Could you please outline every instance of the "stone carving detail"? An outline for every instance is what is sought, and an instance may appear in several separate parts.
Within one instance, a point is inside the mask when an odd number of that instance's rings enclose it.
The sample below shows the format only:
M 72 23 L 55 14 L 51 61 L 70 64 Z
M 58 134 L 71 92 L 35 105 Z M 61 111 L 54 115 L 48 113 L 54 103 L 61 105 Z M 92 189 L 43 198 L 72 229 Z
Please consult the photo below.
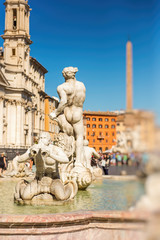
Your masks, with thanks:
M 12 162 L 9 162 L 7 170 L 5 174 L 5 176 L 12 177 L 17 177 L 15 178 L 24 177 L 28 177 L 33 175 L 33 174 L 30 168 L 24 163 L 19 163 L 18 166 L 17 171 L 14 170 L 14 167 Z M 14 157 L 17 159 L 17 162 L 19 158 L 18 156 Z
M 57 121 L 60 128 L 61 132 L 68 136 L 68 139 L 72 137 L 74 140 L 70 146 L 70 150 L 68 150 L 68 157 L 72 153 L 71 157 L 72 161 L 75 155 L 75 161 L 67 166 L 61 166 L 60 173 L 61 171 L 61 178 L 63 182 L 69 179 L 74 179 L 77 183 L 79 189 L 85 189 L 91 184 L 92 180 L 92 174 L 91 169 L 87 167 L 86 161 L 87 161 L 85 154 L 83 142 L 84 129 L 83 124 L 83 105 L 85 98 L 85 94 L 86 90 L 84 84 L 76 80 L 75 75 L 78 70 L 78 68 L 71 67 L 67 67 L 63 69 L 62 73 L 65 79 L 65 82 L 59 86 L 58 85 L 57 91 L 60 97 L 60 101 L 57 109 L 53 111 L 50 115 L 50 119 L 54 119 Z M 70 145 L 65 143 L 63 148 L 65 152 L 66 145 L 68 147 Z M 75 153 L 74 150 L 74 145 L 75 147 Z M 58 135 L 61 136 L 63 135 Z
M 144 146 L 140 140 L 140 129 L 137 127 L 136 129 L 132 130 L 128 128 L 125 132 L 121 132 L 117 139 L 117 143 L 116 145 L 112 147 L 112 152 L 117 152 L 126 153 L 136 151 L 144 151 Z
M 83 126 L 83 105 L 85 98 L 85 91 L 86 91 L 85 87 L 83 83 L 76 80 L 75 75 L 78 70 L 77 68 L 69 67 L 65 68 L 64 68 L 62 73 L 65 79 L 65 83 L 61 84 L 57 89 L 60 99 L 60 101 L 57 109 L 53 111 L 50 115 L 51 120 L 52 119 L 57 119 L 58 122 L 60 127 L 61 131 L 65 132 L 68 136 L 74 135 L 75 137 L 75 142 L 76 148 L 75 146 L 76 158 L 75 165 L 82 165 L 84 159 L 83 140 L 84 129 Z
M 72 199 L 76 194 L 78 189 L 76 181 L 72 180 L 66 181 L 64 184 L 59 178 L 58 165 L 63 163 L 64 164 L 68 163 L 69 159 L 62 149 L 52 144 L 49 133 L 43 132 L 40 136 L 38 144 L 33 145 L 32 147 L 28 149 L 26 153 L 13 159 L 13 164 L 15 175 L 18 173 L 18 164 L 24 162 L 33 157 L 35 162 L 36 168 L 36 176 L 34 181 L 28 182 L 26 180 L 22 180 L 17 184 L 14 196 L 15 201 L 22 204 L 30 204 L 34 203 L 39 204 L 37 203 L 44 204 L 54 204 L 58 201 L 62 201 Z
M 89 142 L 87 141 L 89 140 L 84 140 L 84 150 L 85 160 L 84 164 L 86 168 L 90 169 L 90 170 L 92 174 L 92 178 L 93 180 L 97 178 L 97 177 L 101 177 L 102 176 L 102 172 L 101 168 L 97 167 L 95 168 L 94 169 L 91 165 L 92 156 L 94 156 L 95 160 L 96 159 L 100 158 L 100 156 L 96 151 L 94 148 L 90 147 L 88 147 Z
M 125 133 L 121 132 L 117 139 L 117 142 L 115 146 L 112 146 L 111 152 L 112 150 L 112 152 L 116 152 L 127 153 L 129 150 L 127 144 L 127 139 Z
M 55 145 L 63 149 L 63 150 L 66 154 L 69 157 L 73 156 L 73 155 L 75 151 L 75 140 L 73 136 L 69 136 L 65 133 L 60 132 L 60 133 L 55 136 L 54 139 Z
M 69 67 L 63 70 L 63 75 L 66 82 L 57 87 L 57 91 L 60 97 L 60 101 L 57 109 L 50 114 L 50 118 L 56 120 L 60 128 L 60 133 L 55 138 L 54 145 L 51 143 L 49 133 L 42 133 L 38 143 L 27 150 L 27 152 L 18 158 L 13 159 L 13 164 L 15 173 L 18 169 L 18 163 L 24 162 L 31 157 L 34 157 L 36 168 L 36 175 L 35 180 L 31 181 L 30 183 L 24 180 L 21 181 L 17 184 L 14 197 L 16 202 L 21 203 L 31 204 L 36 202 L 48 204 L 71 199 L 76 195 L 78 189 L 86 189 L 91 183 L 94 177 L 93 172 L 94 172 L 90 164 L 92 154 L 94 149 L 84 147 L 84 142 L 83 137 L 84 133 L 83 122 L 83 103 L 85 99 L 85 87 L 83 83 L 76 80 L 75 75 L 78 70 L 77 68 Z

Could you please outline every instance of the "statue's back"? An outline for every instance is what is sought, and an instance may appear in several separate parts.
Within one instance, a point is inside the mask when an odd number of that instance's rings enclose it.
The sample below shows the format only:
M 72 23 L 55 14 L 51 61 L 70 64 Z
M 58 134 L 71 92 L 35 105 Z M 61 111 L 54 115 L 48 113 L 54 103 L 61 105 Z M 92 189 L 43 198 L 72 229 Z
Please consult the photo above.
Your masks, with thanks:
M 79 107 L 82 107 L 85 100 L 85 94 L 86 90 L 84 84 L 82 82 L 76 81 L 74 88 L 74 91 L 73 104 Z

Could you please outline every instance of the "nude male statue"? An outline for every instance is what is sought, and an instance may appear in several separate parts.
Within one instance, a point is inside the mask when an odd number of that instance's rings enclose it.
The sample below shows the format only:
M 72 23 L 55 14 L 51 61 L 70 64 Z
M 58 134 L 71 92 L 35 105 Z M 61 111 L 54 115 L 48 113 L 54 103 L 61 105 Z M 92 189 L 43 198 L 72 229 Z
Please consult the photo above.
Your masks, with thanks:
M 85 94 L 86 90 L 84 85 L 83 83 L 76 80 L 75 75 L 78 70 L 78 68 L 71 67 L 67 67 L 63 69 L 62 73 L 65 79 L 65 83 L 62 84 L 58 86 L 57 91 L 59 95 L 60 99 L 60 102 L 58 108 L 50 114 L 50 118 L 53 119 L 57 119 L 61 128 L 69 135 L 74 135 L 76 142 L 76 157 L 75 166 L 81 166 L 83 162 L 84 158 L 83 139 L 83 135 L 84 131 L 83 126 L 83 105 L 85 98 Z

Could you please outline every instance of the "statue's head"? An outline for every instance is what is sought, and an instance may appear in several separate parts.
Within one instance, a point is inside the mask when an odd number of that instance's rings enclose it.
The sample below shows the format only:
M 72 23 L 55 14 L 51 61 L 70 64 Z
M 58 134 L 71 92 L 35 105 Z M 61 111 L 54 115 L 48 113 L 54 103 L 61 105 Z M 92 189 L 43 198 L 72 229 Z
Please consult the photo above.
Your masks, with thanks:
M 51 138 L 49 133 L 47 132 L 42 132 L 39 137 L 39 142 L 37 143 L 43 143 L 45 145 L 49 145 L 51 142 Z
M 77 71 L 78 73 L 78 68 L 76 67 L 67 67 L 63 69 L 62 73 L 65 79 L 65 80 L 75 78 L 75 75 Z

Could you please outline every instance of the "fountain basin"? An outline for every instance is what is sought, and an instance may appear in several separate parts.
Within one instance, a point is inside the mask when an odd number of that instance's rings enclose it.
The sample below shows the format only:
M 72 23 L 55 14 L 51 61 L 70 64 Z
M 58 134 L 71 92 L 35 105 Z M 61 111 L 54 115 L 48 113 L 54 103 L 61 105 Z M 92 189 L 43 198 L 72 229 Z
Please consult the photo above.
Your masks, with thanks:
M 1 199 L 0 214 L 0 239 L 17 239 L 15 240 L 24 239 L 64 239 L 62 240 L 71 239 L 102 239 L 100 240 L 107 239 L 130 239 L 143 240 L 148 219 L 149 219 L 147 213 L 131 212 L 127 211 L 128 208 L 135 204 L 144 192 L 144 183 L 133 178 L 119 177 L 109 177 L 112 179 L 100 179 L 90 185 L 86 191 L 79 191 L 74 200 L 60 206 L 22 206 L 14 203 L 13 198 L 14 187 L 19 180 L 9 179 L 1 179 L 0 182 L 1 191 L 0 195 Z
M 117 177 L 109 179 L 102 178 L 104 179 L 99 179 L 91 184 L 85 191 L 78 191 L 78 193 L 74 199 L 63 204 L 60 205 L 58 202 L 56 206 L 50 206 L 40 205 L 42 206 L 35 205 L 31 206 L 23 205 L 25 206 L 20 206 L 14 203 L 13 194 L 14 196 L 14 189 L 16 184 L 19 179 L 0 179 L 0 197 L 1 201 L 0 208 L 0 214 L 42 214 L 61 213 L 79 211 L 94 211 L 117 210 L 121 211 L 123 210 L 127 210 L 137 202 L 142 194 L 144 194 L 144 183 L 133 178 L 119 177 L 115 176 Z
M 145 213 L 130 212 L 122 211 L 118 212 L 101 211 L 90 211 L 85 212 L 80 212 L 60 214 L 40 215 L 0 215 L 0 240 L 6 239 L 7 235 L 8 239 L 32 239 L 48 239 L 46 240 L 54 239 L 58 240 L 59 239 L 67 240 L 72 239 L 84 239 L 88 240 L 94 239 L 98 240 L 99 239 L 103 240 L 110 239 L 114 240 L 115 239 L 122 240 L 126 239 L 130 240 L 132 239 L 141 240 L 145 239 L 145 234 L 147 223 L 147 219 L 150 217 Z

